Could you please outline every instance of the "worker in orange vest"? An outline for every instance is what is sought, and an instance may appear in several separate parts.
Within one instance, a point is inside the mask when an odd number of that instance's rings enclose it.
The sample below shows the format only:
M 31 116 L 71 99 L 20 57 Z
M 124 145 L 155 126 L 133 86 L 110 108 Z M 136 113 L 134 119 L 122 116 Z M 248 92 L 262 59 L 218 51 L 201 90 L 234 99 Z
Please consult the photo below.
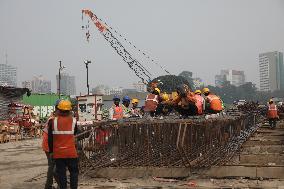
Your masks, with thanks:
M 70 100 L 61 100 L 58 105 L 58 111 L 57 116 L 52 119 L 48 123 L 48 144 L 50 156 L 52 157 L 55 162 L 56 169 L 56 173 L 58 177 L 59 185 L 59 189 L 67 189 L 67 185 L 66 168 L 67 167 L 70 173 L 70 189 L 78 189 L 78 176 L 79 172 L 78 165 L 78 156 L 75 144 L 75 137 L 77 130 L 76 118 L 73 117 L 71 112 L 72 108 Z
M 60 99 L 58 99 L 55 104 L 55 110 L 50 116 L 44 127 L 43 131 L 42 142 L 42 148 L 46 155 L 48 162 L 48 166 L 47 177 L 45 187 L 45 189 L 52 189 L 53 181 L 53 176 L 56 181 L 58 184 L 57 174 L 56 176 L 55 169 L 55 164 L 51 157 L 50 158 L 48 143 L 48 124 L 49 120 L 54 118 L 55 117 L 57 113 L 58 107 L 57 107 L 60 101 Z
M 206 106 L 205 108 L 208 113 L 218 113 L 222 111 L 223 109 L 222 102 L 219 96 L 216 95 L 210 92 L 209 88 L 204 88 L 203 91 L 203 93 L 205 97 Z
M 198 111 L 196 105 L 196 99 L 193 92 L 191 92 L 189 86 L 185 84 L 182 84 L 178 86 L 176 90 L 177 94 L 177 97 L 171 101 L 168 102 L 168 104 L 173 106 L 175 109 L 182 117 L 193 116 L 199 114 L 197 113 Z
M 150 113 L 150 114 L 152 117 L 155 116 L 156 110 L 161 100 L 159 94 L 160 96 L 160 92 L 161 92 L 159 88 L 153 88 L 155 89 L 151 93 L 146 96 L 145 105 L 145 106 L 143 110 L 146 113 Z
M 196 102 L 195 104 L 197 108 L 199 116 L 200 115 L 204 114 L 203 113 L 204 108 L 205 110 L 205 101 L 203 97 L 201 95 L 202 91 L 201 93 L 201 90 L 197 90 L 195 92 L 195 96 Z
M 123 118 L 123 110 L 121 105 L 120 107 L 120 99 L 119 97 L 115 95 L 113 99 L 113 104 L 111 108 L 109 110 L 109 119 L 114 120 L 118 120 Z
M 270 99 L 269 102 L 267 116 L 269 120 L 270 127 L 273 129 L 276 127 L 276 120 L 279 119 L 277 108 L 277 107 L 272 99 Z

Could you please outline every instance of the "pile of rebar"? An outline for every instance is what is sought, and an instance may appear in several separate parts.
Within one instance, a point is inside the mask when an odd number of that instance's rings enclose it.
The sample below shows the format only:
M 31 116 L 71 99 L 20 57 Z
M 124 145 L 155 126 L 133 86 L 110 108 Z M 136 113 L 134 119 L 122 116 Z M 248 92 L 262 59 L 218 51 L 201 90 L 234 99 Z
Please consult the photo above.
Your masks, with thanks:
M 216 118 L 208 119 L 197 117 L 193 117 L 190 119 L 172 119 L 154 120 L 150 119 L 132 120 L 127 120 L 119 122 L 101 122 L 89 127 L 77 137 L 78 141 L 78 147 L 81 151 L 81 165 L 94 168 L 109 167 L 182 167 L 201 168 L 224 163 L 230 159 L 240 146 L 256 129 L 256 114 L 250 114 L 234 116 L 222 115 Z

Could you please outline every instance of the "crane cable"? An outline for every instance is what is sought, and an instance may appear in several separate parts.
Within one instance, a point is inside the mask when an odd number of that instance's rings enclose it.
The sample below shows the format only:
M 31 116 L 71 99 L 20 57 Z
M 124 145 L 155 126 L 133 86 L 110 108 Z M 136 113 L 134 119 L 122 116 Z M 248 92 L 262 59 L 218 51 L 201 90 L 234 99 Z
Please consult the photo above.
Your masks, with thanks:
M 144 51 L 143 51 L 135 46 L 135 45 L 124 36 L 108 24 L 104 21 L 102 19 L 98 18 L 98 20 L 100 20 L 102 22 L 112 30 L 123 39 L 134 48 L 138 50 L 140 52 L 148 59 L 159 67 L 163 70 L 168 74 L 171 75 L 169 71 L 161 65 L 155 61 Z

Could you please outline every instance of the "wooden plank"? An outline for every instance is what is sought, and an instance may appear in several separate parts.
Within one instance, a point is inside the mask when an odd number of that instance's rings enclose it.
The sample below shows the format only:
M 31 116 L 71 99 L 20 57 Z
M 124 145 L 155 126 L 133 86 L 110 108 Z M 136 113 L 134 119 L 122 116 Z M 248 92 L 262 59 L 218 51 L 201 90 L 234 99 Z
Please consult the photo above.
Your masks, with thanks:
M 121 179 L 130 178 L 138 178 L 153 177 L 174 178 L 184 178 L 189 176 L 190 174 L 190 168 L 168 168 L 148 167 L 136 167 L 134 168 L 101 168 L 94 170 L 88 172 L 87 175 L 92 177 L 105 178 L 117 178 Z
M 277 165 L 284 165 L 284 155 L 282 155 L 277 153 L 274 153 L 270 154 L 248 154 L 250 155 L 245 154 L 241 154 L 240 159 L 240 163 L 243 164 L 249 164 L 264 165 L 268 165 L 270 163 L 275 163 Z

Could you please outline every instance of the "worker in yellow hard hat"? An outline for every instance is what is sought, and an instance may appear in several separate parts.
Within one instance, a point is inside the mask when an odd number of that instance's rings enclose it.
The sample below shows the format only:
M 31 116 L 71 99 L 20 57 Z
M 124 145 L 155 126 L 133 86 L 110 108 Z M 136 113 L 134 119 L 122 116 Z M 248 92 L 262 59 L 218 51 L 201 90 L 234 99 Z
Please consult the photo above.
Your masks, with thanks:
M 205 101 L 201 94 L 202 93 L 201 90 L 197 90 L 193 93 L 195 93 L 196 105 L 198 110 L 198 114 L 200 115 L 204 113 L 203 112 L 205 108 Z
M 212 93 L 209 89 L 210 88 L 204 88 L 203 91 L 202 91 L 205 97 L 205 101 L 206 105 L 205 108 L 206 112 L 211 113 L 218 113 L 222 111 L 223 109 L 223 105 L 222 105 L 223 103 L 220 97 Z
M 76 119 L 73 117 L 71 112 L 72 108 L 71 102 L 68 100 L 61 100 L 57 106 L 58 110 L 58 114 L 53 118 L 49 120 L 48 125 L 48 143 L 49 151 L 50 155 L 55 162 L 56 172 L 58 179 L 59 188 L 67 188 L 66 171 L 66 166 L 70 173 L 70 188 L 78 188 L 78 176 L 79 172 L 78 163 L 78 156 L 75 144 L 75 136 L 77 133 L 77 128 Z
M 133 98 L 131 102 L 132 105 L 131 110 L 131 117 L 141 117 L 141 108 L 138 107 L 139 101 L 137 98 Z
M 168 104 L 170 100 L 170 98 L 168 94 L 167 93 L 163 93 L 160 95 L 161 101 L 161 102 L 158 106 L 156 112 L 157 115 L 162 115 L 166 116 L 167 115 L 171 112 L 173 108 Z

